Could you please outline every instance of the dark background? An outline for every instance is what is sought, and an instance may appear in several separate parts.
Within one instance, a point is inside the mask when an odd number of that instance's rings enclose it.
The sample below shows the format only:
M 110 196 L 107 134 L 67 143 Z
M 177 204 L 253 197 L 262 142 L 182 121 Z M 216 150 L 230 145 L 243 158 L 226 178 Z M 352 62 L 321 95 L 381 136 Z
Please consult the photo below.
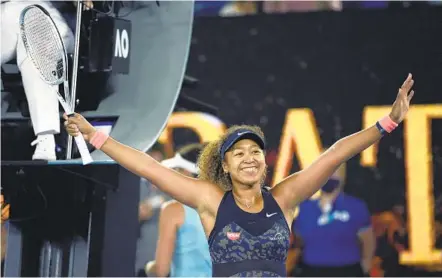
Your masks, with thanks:
M 442 7 L 390 10 L 359 10 L 339 12 L 320 12 L 246 16 L 233 18 L 211 17 L 195 17 L 192 42 L 186 73 L 201 80 L 197 88 L 183 90 L 190 96 L 218 107 L 220 119 L 228 126 L 235 124 L 257 124 L 261 126 L 267 137 L 270 169 L 269 174 L 273 173 L 274 158 L 277 154 L 286 113 L 289 108 L 309 108 L 313 110 L 323 146 L 331 145 L 340 138 L 360 130 L 362 126 L 362 109 L 369 105 L 390 105 L 394 101 L 398 88 L 409 72 L 413 73 L 416 83 L 413 104 L 442 104 Z M 359 156 L 348 161 L 346 191 L 365 200 L 373 214 L 391 210 L 394 205 L 405 204 L 405 171 L 403 157 L 403 131 L 401 126 L 394 133 L 383 139 L 379 147 L 378 168 L 364 168 L 359 163 Z M 432 139 L 434 190 L 436 198 L 442 194 L 442 120 L 432 120 Z M 178 130 L 175 134 L 175 141 L 177 146 L 198 140 L 191 131 Z M 293 171 L 300 169 L 294 156 Z M 435 217 L 442 221 L 441 209 Z
M 266 135 L 270 151 L 277 151 L 287 109 L 306 107 L 312 109 L 321 134 L 323 146 L 332 145 L 337 139 L 362 129 L 362 109 L 369 105 L 390 105 L 394 100 L 398 89 L 410 71 L 414 76 L 416 93 L 412 104 L 434 104 L 442 101 L 442 8 L 431 9 L 417 10 L 373 10 L 342 12 L 322 12 L 299 14 L 249 16 L 236 18 L 200 17 L 195 19 L 192 44 L 187 73 L 200 79 L 199 87 L 187 93 L 192 96 L 219 107 L 219 118 L 228 125 L 245 123 L 261 125 Z M 358 156 L 348 162 L 347 191 L 366 200 L 373 212 L 389 209 L 392 205 L 404 202 L 404 165 L 403 156 L 397 157 L 395 152 L 403 150 L 402 127 L 380 143 L 378 170 L 360 167 Z M 442 120 L 433 120 L 432 136 L 435 191 L 440 194 L 442 187 Z M 195 140 L 191 133 L 177 133 L 176 141 Z M 299 169 L 295 160 L 293 170 Z
M 396 97 L 397 91 L 409 72 L 413 73 L 415 81 L 413 104 L 442 104 L 442 6 L 433 8 L 394 10 L 359 10 L 339 12 L 322 12 L 248 16 L 231 18 L 211 17 L 195 17 L 192 43 L 187 73 L 199 79 L 201 84 L 195 89 L 185 89 L 188 95 L 217 106 L 219 110 L 219 117 L 227 126 L 244 123 L 260 125 L 266 134 L 269 147 L 268 153 L 269 175 L 273 173 L 273 163 L 277 154 L 286 113 L 289 108 L 309 108 L 313 110 L 323 146 L 329 146 L 342 137 L 358 131 L 362 128 L 362 109 L 369 105 L 391 105 Z M 401 125 L 395 132 L 380 142 L 377 168 L 365 168 L 360 165 L 359 155 L 348 162 L 346 192 L 365 200 L 372 214 L 390 211 L 396 204 L 406 207 L 405 192 L 405 166 L 403 158 L 403 130 Z M 442 120 L 436 119 L 432 121 L 432 150 L 435 200 L 442 195 Z M 180 130 L 175 133 L 175 143 L 182 144 L 198 140 L 192 132 Z M 397 266 L 397 252 L 383 246 L 380 250 L 386 260 Z M 442 203 L 435 201 L 436 219 L 442 221 Z M 300 170 L 295 155 L 292 171 Z M 436 246 L 441 249 L 442 240 L 438 239 Z M 405 248 L 408 240 L 402 239 Z

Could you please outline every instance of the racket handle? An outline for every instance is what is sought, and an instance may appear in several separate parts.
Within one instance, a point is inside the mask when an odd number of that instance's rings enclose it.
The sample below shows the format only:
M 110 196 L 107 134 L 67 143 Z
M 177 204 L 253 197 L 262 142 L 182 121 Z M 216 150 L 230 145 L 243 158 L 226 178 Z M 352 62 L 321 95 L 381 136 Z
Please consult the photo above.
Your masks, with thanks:
M 93 162 L 93 160 L 88 149 L 85 141 L 83 136 L 81 134 L 74 137 L 74 138 L 79 151 L 83 162 L 83 165 L 89 164 L 89 163 Z M 68 115 L 66 116 L 70 117 L 74 117 L 74 113 L 67 113 Z
M 78 135 L 74 137 L 83 162 L 83 165 L 89 164 L 89 163 L 93 162 L 93 160 L 88 149 L 85 141 L 82 135 Z

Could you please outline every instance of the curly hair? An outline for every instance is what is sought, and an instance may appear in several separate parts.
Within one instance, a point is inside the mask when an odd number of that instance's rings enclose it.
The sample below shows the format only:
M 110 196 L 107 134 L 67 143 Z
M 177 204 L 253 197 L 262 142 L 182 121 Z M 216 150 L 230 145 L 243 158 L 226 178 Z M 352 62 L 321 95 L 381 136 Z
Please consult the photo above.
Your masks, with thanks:
M 264 140 L 265 136 L 260 127 L 256 126 L 246 125 L 234 125 L 229 128 L 218 140 L 212 141 L 207 144 L 202 151 L 198 159 L 197 164 L 199 171 L 199 179 L 208 181 L 217 185 L 221 187 L 225 191 L 232 190 L 233 186 L 230 176 L 223 171 L 222 162 L 222 158 L 220 152 L 221 147 L 225 141 L 230 135 L 238 130 L 242 129 L 246 129 L 252 131 L 258 135 Z M 267 165 L 261 182 L 263 184 L 266 176 L 267 170 Z

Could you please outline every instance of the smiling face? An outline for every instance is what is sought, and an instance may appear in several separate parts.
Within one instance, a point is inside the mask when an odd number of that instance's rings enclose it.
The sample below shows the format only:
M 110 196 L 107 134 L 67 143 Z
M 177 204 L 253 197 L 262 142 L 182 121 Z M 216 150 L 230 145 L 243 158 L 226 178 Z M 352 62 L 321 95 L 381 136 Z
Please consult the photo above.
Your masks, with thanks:
M 258 183 L 260 187 L 264 176 L 266 168 L 265 157 L 264 152 L 255 141 L 248 139 L 244 139 L 235 143 L 226 153 L 223 165 L 223 170 L 229 174 L 233 184 L 245 185 L 249 187 L 252 187 Z

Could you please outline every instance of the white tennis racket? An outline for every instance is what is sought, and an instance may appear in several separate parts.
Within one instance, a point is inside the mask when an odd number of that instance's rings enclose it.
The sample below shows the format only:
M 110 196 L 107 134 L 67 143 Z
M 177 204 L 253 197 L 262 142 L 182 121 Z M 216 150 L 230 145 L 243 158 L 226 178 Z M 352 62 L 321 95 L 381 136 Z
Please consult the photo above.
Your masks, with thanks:
M 22 10 L 19 21 L 21 37 L 28 54 L 39 73 L 41 78 L 49 85 L 53 85 L 57 87 L 56 91 L 58 99 L 64 110 L 68 116 L 74 115 L 74 107 L 71 106 L 71 93 L 69 89 L 67 61 L 67 53 L 60 35 L 56 26 L 49 14 L 44 8 L 38 5 L 31 5 Z M 77 135 L 75 139 L 77 145 L 84 165 L 92 162 L 93 160 L 82 135 Z M 64 98 L 59 92 L 58 87 L 62 82 L 64 86 Z

